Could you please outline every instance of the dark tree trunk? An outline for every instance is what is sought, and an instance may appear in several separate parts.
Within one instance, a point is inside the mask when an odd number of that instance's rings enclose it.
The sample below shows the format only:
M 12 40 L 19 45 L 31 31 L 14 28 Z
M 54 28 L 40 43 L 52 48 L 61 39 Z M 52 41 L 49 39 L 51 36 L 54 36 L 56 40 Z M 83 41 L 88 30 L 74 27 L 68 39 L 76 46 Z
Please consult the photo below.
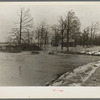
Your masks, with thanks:
M 63 43 L 64 45 L 63 40 L 63 29 L 61 33 L 62 35 L 62 41 L 61 46 L 61 50 L 63 50 Z
M 21 38 L 22 26 L 22 12 L 21 10 L 20 22 L 20 36 L 19 41 L 19 45 L 21 45 Z
M 69 31 L 68 29 L 67 36 L 67 54 L 69 51 Z
M 70 23 L 69 20 L 69 16 L 68 19 L 68 24 L 67 35 L 67 53 L 69 53 L 69 30 L 70 26 L 69 28 Z

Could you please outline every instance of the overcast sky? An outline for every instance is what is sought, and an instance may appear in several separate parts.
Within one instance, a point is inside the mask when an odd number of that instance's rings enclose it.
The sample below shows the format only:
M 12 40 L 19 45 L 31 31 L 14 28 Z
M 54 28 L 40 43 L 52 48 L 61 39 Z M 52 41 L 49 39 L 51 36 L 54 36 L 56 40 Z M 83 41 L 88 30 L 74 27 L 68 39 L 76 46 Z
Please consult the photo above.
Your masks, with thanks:
M 29 2 L 25 3 L 26 2 L 21 3 L 20 1 L 20 3 L 14 2 L 16 3 L 8 2 L 0 2 L 0 42 L 2 41 L 6 41 L 7 35 L 8 37 L 9 33 L 14 26 L 15 25 L 14 22 L 16 22 L 18 18 L 17 13 L 18 12 L 20 11 L 20 8 L 29 8 L 30 10 L 31 16 L 33 17 L 34 25 L 35 26 L 43 20 L 45 19 L 47 23 L 48 24 L 50 25 L 57 24 L 60 17 L 61 16 L 66 16 L 66 15 L 69 10 L 73 10 L 80 20 L 81 24 L 81 30 L 82 30 L 86 27 L 98 21 L 100 22 L 100 5 L 99 1 L 98 3 L 81 3 L 83 2 L 79 3 L 77 2 L 72 3 L 72 2 L 70 3 L 66 2 L 60 3 L 62 2 L 58 3 L 57 2 L 55 3 L 53 2 L 52 4 L 51 2 L 45 3 L 46 2 L 38 3 L 34 2 L 28 3 Z

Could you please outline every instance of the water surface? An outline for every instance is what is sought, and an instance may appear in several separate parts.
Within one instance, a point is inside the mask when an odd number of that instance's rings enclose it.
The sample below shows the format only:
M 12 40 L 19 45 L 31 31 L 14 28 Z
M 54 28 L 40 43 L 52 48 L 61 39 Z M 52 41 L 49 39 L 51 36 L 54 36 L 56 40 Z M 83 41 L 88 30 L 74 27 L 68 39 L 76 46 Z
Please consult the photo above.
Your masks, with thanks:
M 39 54 L 31 54 L 30 52 L 14 53 L 6 53 L 0 52 L 0 86 L 43 86 L 45 82 L 50 82 L 54 79 L 55 79 L 58 74 L 61 74 L 68 71 L 72 71 L 75 68 L 79 66 L 99 59 L 100 58 L 96 56 L 80 55 L 71 55 L 73 54 L 67 55 L 50 55 L 41 53 Z

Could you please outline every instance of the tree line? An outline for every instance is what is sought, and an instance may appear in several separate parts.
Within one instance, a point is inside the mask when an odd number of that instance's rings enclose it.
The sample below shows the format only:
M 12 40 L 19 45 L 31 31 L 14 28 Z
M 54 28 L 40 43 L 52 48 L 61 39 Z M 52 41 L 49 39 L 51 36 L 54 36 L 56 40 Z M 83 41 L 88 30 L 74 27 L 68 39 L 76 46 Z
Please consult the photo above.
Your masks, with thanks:
M 81 26 L 81 24 L 80 19 L 76 16 L 74 11 L 72 10 L 68 11 L 68 14 L 67 12 L 65 17 L 63 17 L 61 16 L 58 21 L 58 24 L 55 24 L 51 26 L 49 24 L 48 26 L 45 20 L 44 20 L 36 27 L 34 29 L 33 22 L 33 17 L 31 16 L 30 9 L 27 9 L 21 8 L 19 13 L 17 13 L 17 15 L 19 19 L 20 20 L 16 22 L 16 27 L 13 27 L 11 31 L 9 36 L 8 37 L 8 42 L 10 43 L 14 43 L 19 46 L 22 44 L 27 44 L 29 45 L 35 43 L 41 48 L 45 47 L 47 44 L 51 44 L 53 46 L 58 46 L 60 43 L 62 51 L 64 46 L 66 46 L 67 50 L 68 53 L 69 51 L 69 47 L 72 39 L 73 41 L 73 46 L 75 46 L 79 45 L 85 47 L 83 46 L 87 46 L 100 45 L 100 35 L 95 33 L 99 32 L 99 22 L 94 23 L 94 25 L 92 22 L 91 26 L 87 26 L 83 31 L 80 30 Z

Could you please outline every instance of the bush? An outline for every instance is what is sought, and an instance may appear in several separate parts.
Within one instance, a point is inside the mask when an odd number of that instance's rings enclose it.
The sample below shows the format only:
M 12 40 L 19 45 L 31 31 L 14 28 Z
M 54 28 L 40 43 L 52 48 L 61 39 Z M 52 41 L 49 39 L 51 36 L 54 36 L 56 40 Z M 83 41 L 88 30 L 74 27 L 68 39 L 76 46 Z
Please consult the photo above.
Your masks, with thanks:
M 43 50 L 38 46 L 37 46 L 34 44 L 21 44 L 20 48 L 22 48 L 20 49 L 24 51 L 33 50 Z

